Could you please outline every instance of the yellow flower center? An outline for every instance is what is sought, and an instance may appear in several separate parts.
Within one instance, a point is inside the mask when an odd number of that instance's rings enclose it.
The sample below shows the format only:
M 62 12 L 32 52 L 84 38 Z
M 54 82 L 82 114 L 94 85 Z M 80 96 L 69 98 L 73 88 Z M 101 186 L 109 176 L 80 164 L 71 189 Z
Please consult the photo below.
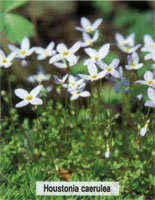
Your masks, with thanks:
M 155 82 L 152 80 L 147 81 L 148 84 L 153 84 Z
M 136 63 L 134 62 L 130 65 L 133 67 L 137 66 L 136 65 Z
M 69 53 L 69 51 L 63 51 L 62 54 L 64 56 L 68 55 Z
M 80 93 L 79 89 L 77 92 L 76 90 L 76 94 L 80 94 Z
M 90 45 L 92 45 L 92 41 L 90 40 L 87 41 L 88 45 L 92 46 Z
M 70 84 L 73 86 L 74 86 L 77 84 L 75 83 Z
M 27 97 L 26 95 L 26 100 L 30 101 L 31 99 L 32 101 L 33 97 L 32 95 L 28 95 Z
M 47 55 L 48 54 L 48 50 L 46 50 L 43 52 Z
M 152 46 L 155 47 L 155 43 L 153 43 Z
M 99 58 L 100 57 L 96 56 L 94 58 L 95 61 L 99 60 Z
M 153 50 L 153 54 L 155 54 L 155 50 Z
M 26 52 L 27 51 L 23 50 L 21 52 L 22 55 L 26 54 Z
M 4 60 L 3 58 L 1 62 L 5 64 L 6 62 L 7 64 L 7 59 L 4 58 Z
M 97 74 L 92 74 L 91 77 L 92 78 L 94 79 L 97 78 Z
M 87 27 L 87 29 L 85 29 L 89 32 L 92 32 L 93 31 L 92 27 Z
M 107 70 L 110 72 L 112 72 L 112 67 L 107 67 Z
M 125 48 L 127 52 L 129 52 L 131 48 L 127 47 Z

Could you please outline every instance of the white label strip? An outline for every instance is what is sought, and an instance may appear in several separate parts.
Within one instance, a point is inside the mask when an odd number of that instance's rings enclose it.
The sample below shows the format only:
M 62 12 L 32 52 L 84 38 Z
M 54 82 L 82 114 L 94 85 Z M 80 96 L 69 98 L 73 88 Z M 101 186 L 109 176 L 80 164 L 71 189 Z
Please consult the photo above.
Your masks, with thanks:
M 36 182 L 36 195 L 44 195 L 57 196 L 61 196 L 68 195 L 66 196 L 72 195 L 76 196 L 78 195 L 97 196 L 105 196 L 109 195 L 112 196 L 119 195 L 119 182 Z

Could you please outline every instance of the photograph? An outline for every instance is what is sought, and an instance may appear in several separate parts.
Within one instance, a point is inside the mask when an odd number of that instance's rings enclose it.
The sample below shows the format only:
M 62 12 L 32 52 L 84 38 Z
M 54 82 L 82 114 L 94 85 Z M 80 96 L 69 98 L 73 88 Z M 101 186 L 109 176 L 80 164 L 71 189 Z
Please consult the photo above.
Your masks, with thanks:
M 0 0 L 0 142 L 0 200 L 151 200 L 155 199 L 155 2 L 147 0 L 140 1 L 94 0 L 83 1 L 69 0 Z

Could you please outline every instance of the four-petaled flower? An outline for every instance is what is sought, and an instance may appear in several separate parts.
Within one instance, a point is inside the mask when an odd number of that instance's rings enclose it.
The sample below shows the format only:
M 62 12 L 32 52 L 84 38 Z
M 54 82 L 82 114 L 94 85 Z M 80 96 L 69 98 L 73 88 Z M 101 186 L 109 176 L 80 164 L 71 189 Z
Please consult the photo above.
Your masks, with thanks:
M 135 46 L 134 45 L 134 39 L 135 35 L 134 33 L 130 34 L 127 38 L 124 38 L 120 33 L 116 33 L 115 36 L 115 40 L 116 38 L 117 45 L 121 51 L 122 50 L 124 52 L 129 54 L 134 52 L 142 45 L 138 44 Z
M 70 98 L 71 101 L 75 100 L 80 97 L 86 97 L 90 96 L 90 93 L 88 91 L 84 91 L 86 85 L 84 82 L 81 86 L 74 90 L 69 90 L 69 92 L 70 92 L 72 96 Z
M 95 21 L 92 25 L 91 23 L 86 17 L 82 17 L 80 21 L 82 27 L 77 27 L 74 29 L 84 32 L 91 33 L 95 31 L 100 25 L 102 23 L 103 19 L 100 18 L 96 20 Z
M 144 75 L 144 80 L 139 80 L 134 82 L 137 83 L 139 83 L 145 85 L 147 85 L 151 87 L 155 87 L 155 79 L 153 79 L 153 73 L 150 71 L 146 71 Z
M 74 55 L 79 49 L 81 46 L 81 42 L 79 41 L 80 42 L 76 42 L 72 47 L 68 49 L 67 47 L 64 43 L 60 43 L 57 47 L 56 49 L 58 53 L 59 54 L 54 55 L 49 61 L 50 65 L 51 64 L 58 61 L 63 60 L 67 59 L 66 60 L 70 63 L 75 64 L 77 63 L 77 56 Z
M 145 34 L 144 37 L 144 47 L 141 48 L 141 51 L 146 52 L 148 51 L 148 47 L 151 46 L 155 48 L 155 42 L 151 36 L 147 34 Z
M 114 77 L 116 78 L 120 78 L 120 73 L 115 69 L 118 67 L 119 63 L 120 62 L 118 58 L 114 58 L 116 59 L 113 59 L 111 63 L 108 65 L 105 63 L 101 61 L 98 61 L 97 63 L 99 67 L 105 71 L 106 75 L 110 74 Z
M 68 90 L 71 90 L 69 91 L 77 89 L 82 83 L 83 85 L 84 80 L 82 79 L 77 79 L 79 78 L 72 75 L 69 75 L 68 79 L 68 83 L 64 84 L 63 83 L 63 87 L 68 88 Z
M 108 55 L 110 47 L 110 44 L 108 43 L 102 46 L 101 47 L 98 51 L 94 49 L 90 48 L 88 48 L 84 49 L 87 54 L 89 55 L 90 59 L 86 59 L 84 63 L 84 65 L 88 65 L 90 62 L 95 63 L 98 61 L 100 61 L 105 57 Z
M 38 59 L 39 60 L 43 60 L 47 58 L 48 57 L 53 56 L 56 52 L 57 51 L 53 49 L 54 47 L 54 42 L 52 42 L 54 41 L 50 42 L 48 46 L 45 48 L 40 47 L 36 47 L 35 50 L 36 54 L 38 54 L 37 60 Z
M 6 57 L 5 53 L 1 50 L 0 51 L 0 67 L 8 68 L 9 67 L 13 64 L 12 63 L 11 61 L 15 58 L 16 54 L 17 53 L 12 52 L 14 53 L 11 53 Z
M 45 74 L 43 68 L 41 67 L 39 67 L 38 74 L 29 76 L 28 79 L 29 82 L 35 83 L 36 82 L 41 83 L 42 81 L 46 81 L 50 80 L 51 75 L 49 74 Z
M 146 106 L 155 108 L 155 90 L 152 88 L 148 88 L 148 96 L 150 100 L 147 100 L 144 105 Z
M 95 40 L 96 42 L 99 36 L 99 31 L 97 31 L 99 30 L 95 31 L 94 36 L 92 38 L 89 36 L 90 35 L 84 32 L 82 35 L 84 42 L 81 43 L 81 45 L 82 47 L 93 46 L 93 42 L 94 44 Z
M 126 69 L 131 70 L 135 70 L 140 69 L 143 65 L 143 63 L 139 63 L 139 57 L 137 53 L 135 51 L 132 55 L 128 55 L 127 58 L 128 64 L 126 65 L 125 66 Z
M 29 93 L 25 90 L 23 89 L 16 89 L 15 92 L 16 96 L 20 97 L 19 98 L 23 99 L 23 100 L 14 106 L 17 108 L 22 107 L 28 105 L 29 103 L 33 105 L 41 105 L 43 103 L 41 99 L 36 97 L 38 96 L 38 95 L 41 90 L 42 90 L 43 86 L 41 85 L 40 85 L 36 87 Z
M 82 79 L 87 80 L 89 80 L 94 81 L 102 78 L 106 75 L 106 71 L 105 70 L 98 73 L 98 71 L 96 65 L 93 63 L 89 63 L 88 66 L 88 71 L 90 75 L 80 74 L 79 75 Z
M 30 48 L 30 43 L 28 38 L 26 37 L 24 37 L 21 42 L 20 48 L 17 48 L 16 46 L 9 44 L 8 46 L 11 51 L 16 53 L 16 58 L 24 59 L 28 56 L 29 56 L 34 52 L 35 48 L 35 47 Z

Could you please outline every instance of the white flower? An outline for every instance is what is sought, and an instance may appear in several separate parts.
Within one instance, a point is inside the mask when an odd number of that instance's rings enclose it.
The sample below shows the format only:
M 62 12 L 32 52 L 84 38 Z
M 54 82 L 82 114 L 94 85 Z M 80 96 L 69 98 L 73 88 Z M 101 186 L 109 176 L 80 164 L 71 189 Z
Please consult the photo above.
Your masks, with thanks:
M 54 75 L 54 77 L 55 83 L 60 85 L 64 84 L 68 77 L 68 74 L 67 74 L 61 79 L 59 79 L 57 75 Z
M 35 83 L 36 82 L 41 83 L 42 81 L 46 81 L 50 80 L 51 75 L 49 74 L 46 75 L 44 72 L 42 67 L 40 67 L 38 73 L 39 74 L 29 76 L 28 79 L 29 82 Z
M 8 68 L 9 67 L 13 64 L 12 63 L 11 61 L 15 58 L 16 54 L 17 53 L 11 53 L 6 57 L 5 53 L 1 50 L 0 51 L 0 67 Z
M 151 60 L 155 61 L 155 47 L 149 46 L 147 48 L 148 54 L 145 55 L 144 60 L 146 60 L 153 59 Z
M 37 96 L 42 89 L 42 87 L 44 86 L 40 85 L 36 87 L 29 93 L 25 90 L 23 89 L 16 89 L 15 92 L 16 96 L 17 96 L 23 100 L 14 106 L 17 108 L 25 106 L 30 103 L 30 104 L 35 105 L 41 105 L 43 103 L 41 99 L 39 98 L 37 98 Z
M 141 101 L 143 98 L 143 94 L 140 94 L 136 96 L 139 101 Z
M 56 49 L 57 49 L 58 54 L 57 54 L 50 59 L 49 62 L 51 64 L 58 61 L 66 59 L 69 63 L 76 64 L 77 62 L 77 58 L 74 54 L 78 51 L 81 46 L 81 42 L 76 42 L 72 47 L 68 49 L 66 45 L 64 43 L 60 43 L 57 47 Z
M 150 122 L 150 120 L 149 118 L 146 122 L 144 127 L 140 129 L 140 134 L 141 136 L 145 136 L 145 135 L 149 129 L 148 126 Z M 150 89 L 152 89 L 151 87 Z
M 86 59 L 84 63 L 84 65 L 89 65 L 87 64 L 91 62 L 96 63 L 98 61 L 100 61 L 105 57 L 108 55 L 110 47 L 110 44 L 108 43 L 102 46 L 101 47 L 98 51 L 94 49 L 90 48 L 88 48 L 84 49 L 87 54 L 89 55 L 90 59 Z
M 84 91 L 85 87 L 86 84 L 84 82 L 80 87 L 73 91 L 69 91 L 72 95 L 70 98 L 71 101 L 75 100 L 80 97 L 86 97 L 90 96 L 90 93 L 88 91 Z
M 82 27 L 76 27 L 75 29 L 80 31 L 90 33 L 95 31 L 100 25 L 102 23 L 103 19 L 100 18 L 96 20 L 95 21 L 92 25 L 91 23 L 86 17 L 82 17 L 80 21 Z
M 66 69 L 67 67 L 66 63 L 63 59 L 62 61 L 56 62 L 55 62 L 52 64 L 58 68 Z M 68 63 L 70 67 L 74 66 L 75 64 L 73 63 Z M 79 60 L 79 56 L 76 56 L 77 59 L 76 64 L 77 62 Z
M 31 55 L 34 51 L 35 50 L 34 46 L 33 48 L 30 48 L 30 43 L 28 38 L 26 37 L 24 37 L 21 42 L 20 48 L 15 47 L 14 45 L 9 44 L 8 46 L 11 51 L 16 53 L 16 57 L 21 59 L 25 59 L 26 57 Z
M 82 35 L 84 42 L 81 43 L 82 48 L 83 47 L 92 46 L 95 41 L 97 41 L 97 40 L 99 36 L 99 31 L 96 31 L 94 34 L 93 38 L 90 37 L 89 34 L 88 34 L 84 32 Z
M 118 45 L 123 46 L 133 46 L 134 44 L 134 40 L 135 34 L 134 33 L 130 34 L 127 38 L 123 38 L 125 37 L 119 33 L 116 33 L 115 36 L 116 41 Z
M 151 87 L 155 87 L 155 79 L 153 79 L 153 73 L 150 71 L 146 71 L 144 75 L 144 80 L 139 80 L 134 82 L 137 83 L 139 83 L 145 85 L 147 85 Z
M 105 157 L 108 158 L 112 155 L 111 154 L 108 150 L 106 153 L 105 151 Z
M 84 81 L 83 79 L 79 79 L 76 77 L 72 75 L 69 75 L 68 79 L 68 83 L 67 84 L 63 84 L 63 87 L 67 88 L 68 86 L 68 90 L 71 91 L 77 89 L 79 86 L 80 88 L 81 83 L 82 85 Z
M 21 66 L 23 67 L 27 67 L 29 65 L 29 61 L 25 60 L 21 60 Z
M 134 52 L 142 45 L 138 44 L 135 46 L 134 45 L 134 39 L 135 35 L 134 33 L 130 34 L 127 38 L 124 38 L 120 33 L 116 33 L 115 36 L 115 40 L 116 38 L 117 45 L 120 49 L 121 50 L 124 52 L 129 54 Z
M 38 59 L 39 60 L 43 60 L 50 56 L 53 56 L 56 52 L 57 51 L 53 50 L 54 46 L 54 42 L 52 42 L 54 41 L 50 42 L 48 46 L 45 48 L 40 47 L 36 47 L 35 50 L 36 54 L 38 54 L 37 60 Z
M 110 74 L 114 77 L 116 78 L 120 78 L 121 77 L 120 73 L 115 69 L 118 67 L 119 63 L 120 62 L 118 58 L 114 58 L 116 59 L 113 59 L 111 63 L 108 65 L 105 63 L 101 61 L 97 62 L 98 66 L 105 71 L 106 75 Z
M 139 57 L 137 53 L 135 51 L 132 55 L 128 55 L 127 57 L 128 63 L 128 65 L 125 65 L 125 68 L 129 70 L 135 70 L 140 69 L 143 65 L 143 63 L 139 63 Z
M 147 130 L 147 128 L 143 127 L 140 131 L 140 135 L 143 136 L 146 134 Z
M 141 48 L 141 51 L 146 52 L 148 51 L 148 47 L 150 46 L 155 47 L 155 42 L 151 36 L 147 34 L 145 34 L 144 37 L 144 47 Z
M 87 80 L 89 80 L 94 81 L 102 78 L 106 75 L 106 71 L 105 70 L 98 73 L 98 71 L 96 65 L 93 63 L 89 63 L 88 66 L 88 71 L 90 75 L 80 74 L 79 75 L 82 79 Z
M 144 105 L 145 106 L 151 107 L 155 108 L 155 90 L 152 88 L 148 88 L 148 96 L 150 100 L 147 100 Z

